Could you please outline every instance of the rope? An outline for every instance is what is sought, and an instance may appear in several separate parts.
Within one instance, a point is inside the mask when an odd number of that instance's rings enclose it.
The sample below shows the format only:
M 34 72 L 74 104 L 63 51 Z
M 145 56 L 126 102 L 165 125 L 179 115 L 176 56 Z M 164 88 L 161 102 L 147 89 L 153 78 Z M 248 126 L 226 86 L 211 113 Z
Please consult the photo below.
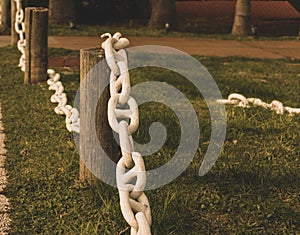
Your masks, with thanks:
M 289 115 L 300 114 L 300 108 L 293 108 L 285 106 L 284 106 L 282 102 L 275 100 L 273 100 L 270 104 L 262 101 L 261 99 L 257 98 L 247 98 L 241 94 L 233 93 L 229 95 L 227 99 L 223 99 L 217 100 L 218 103 L 225 104 L 235 105 L 236 106 L 246 108 L 250 108 L 251 106 L 258 107 L 256 106 L 262 107 L 266 109 L 270 109 L 276 112 L 276 114 L 280 114 L 283 115 L 286 111 Z
M 58 106 L 54 110 L 56 114 L 62 115 L 66 115 L 66 127 L 68 131 L 73 132 L 80 133 L 80 124 L 79 111 L 71 106 L 67 104 L 67 96 L 64 92 L 64 88 L 62 83 L 60 80 L 60 74 L 56 73 L 53 69 L 48 69 L 47 72 L 49 79 L 46 81 L 49 86 L 49 90 L 54 90 L 55 92 L 50 99 L 52 103 L 58 103 Z M 22 8 L 22 0 L 15 0 L 16 4 L 16 15 L 15 30 L 19 35 L 18 48 L 22 55 L 19 62 L 19 66 L 24 73 L 25 71 L 25 50 L 26 44 L 25 35 L 24 12 Z
M 149 202 L 147 197 L 143 191 L 146 184 L 146 174 L 144 160 L 140 153 L 134 151 L 132 135 L 137 129 L 139 125 L 139 117 L 138 106 L 134 98 L 130 96 L 130 80 L 127 61 L 127 55 L 124 49 L 129 45 L 129 41 L 125 38 L 121 38 L 121 34 L 116 32 L 113 36 L 107 33 L 101 37 L 108 37 L 106 41 L 102 43 L 102 47 L 105 51 L 105 55 L 107 63 L 111 71 L 110 78 L 110 91 L 111 97 L 108 103 L 108 117 L 109 123 L 114 132 L 118 133 L 119 137 L 122 156 L 117 165 L 116 175 L 118 188 L 120 199 L 120 205 L 122 213 L 125 219 L 130 226 L 132 235 L 151 235 L 151 212 Z

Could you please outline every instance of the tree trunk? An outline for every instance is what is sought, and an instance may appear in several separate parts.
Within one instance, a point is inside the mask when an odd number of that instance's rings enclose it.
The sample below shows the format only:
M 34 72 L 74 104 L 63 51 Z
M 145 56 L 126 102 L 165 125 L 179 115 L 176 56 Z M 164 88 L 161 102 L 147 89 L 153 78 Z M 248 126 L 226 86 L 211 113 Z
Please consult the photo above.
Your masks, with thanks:
M 74 0 L 50 0 L 49 3 L 49 23 L 58 24 L 70 24 L 68 23 L 73 22 L 76 20 L 75 9 L 75 4 Z
M 10 0 L 2 0 L 1 3 L 1 27 L 5 30 L 7 30 L 10 26 L 10 9 L 9 4 L 10 6 Z
M 251 0 L 236 0 L 235 13 L 234 22 L 232 30 L 232 34 L 238 36 L 249 36 L 251 32 Z
M 152 10 L 151 17 L 149 23 L 149 27 L 152 29 L 176 29 L 178 25 L 177 19 L 176 6 L 176 1 L 174 0 L 151 0 Z

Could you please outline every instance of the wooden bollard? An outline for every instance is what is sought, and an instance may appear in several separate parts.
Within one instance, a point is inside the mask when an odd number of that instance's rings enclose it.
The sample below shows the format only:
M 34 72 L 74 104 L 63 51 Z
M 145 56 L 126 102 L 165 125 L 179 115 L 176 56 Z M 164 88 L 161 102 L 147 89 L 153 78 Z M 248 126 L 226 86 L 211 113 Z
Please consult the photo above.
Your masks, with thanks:
M 15 0 L 11 0 L 11 46 L 12 46 L 16 47 L 17 45 L 18 37 L 20 36 L 16 33 L 15 29 L 16 13 L 16 2 Z
M 48 8 L 43 8 L 29 7 L 25 9 L 25 24 L 26 46 L 25 51 L 26 61 L 24 83 L 27 84 L 35 84 L 40 82 L 44 82 L 47 78 L 48 54 Z
M 1 4 L 1 27 L 5 30 L 9 29 L 10 21 L 9 4 L 9 0 L 2 0 L 0 4 Z
M 91 184 L 95 183 L 97 178 L 101 178 L 106 177 L 105 172 L 109 171 L 111 174 L 115 174 L 113 168 L 107 163 L 111 160 L 116 163 L 120 157 L 120 148 L 114 138 L 112 130 L 109 125 L 107 117 L 107 108 L 110 95 L 109 88 L 109 83 L 110 71 L 104 58 L 103 50 L 99 48 L 92 48 L 90 49 L 82 49 L 80 52 L 80 130 L 80 180 L 88 181 Z M 104 150 L 105 153 L 101 153 L 101 149 Z

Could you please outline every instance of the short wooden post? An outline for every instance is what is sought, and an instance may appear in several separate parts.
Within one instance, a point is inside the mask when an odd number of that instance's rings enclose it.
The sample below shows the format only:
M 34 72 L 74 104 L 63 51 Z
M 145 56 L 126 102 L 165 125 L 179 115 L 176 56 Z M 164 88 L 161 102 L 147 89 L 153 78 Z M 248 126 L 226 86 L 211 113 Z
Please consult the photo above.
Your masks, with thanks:
M 10 18 L 9 5 L 10 0 L 2 0 L 0 4 L 1 4 L 1 27 L 5 30 L 9 29 L 10 22 Z
M 16 47 L 17 45 L 19 35 L 16 33 L 15 29 L 16 13 L 16 2 L 15 0 L 11 0 L 11 46 L 12 46 Z
M 107 159 L 110 158 L 113 162 L 117 162 L 120 157 L 120 148 L 114 138 L 112 130 L 108 124 L 107 113 L 107 106 L 110 95 L 109 88 L 109 77 L 110 71 L 105 61 L 103 60 L 104 56 L 103 51 L 99 48 L 93 48 L 89 49 L 82 49 L 80 52 L 80 84 L 81 82 L 80 91 L 80 180 L 88 181 L 91 184 L 95 183 L 97 178 L 106 177 L 101 174 L 108 168 Z M 101 156 L 95 159 L 95 154 L 100 153 L 100 147 L 104 150 L 107 157 Z M 97 103 L 96 107 L 92 107 Z M 95 132 L 97 137 L 95 138 Z
M 26 61 L 24 83 L 27 84 L 35 84 L 40 82 L 44 82 L 47 78 L 48 54 L 48 8 L 43 8 L 29 7 L 25 9 L 25 24 L 26 46 L 25 51 Z

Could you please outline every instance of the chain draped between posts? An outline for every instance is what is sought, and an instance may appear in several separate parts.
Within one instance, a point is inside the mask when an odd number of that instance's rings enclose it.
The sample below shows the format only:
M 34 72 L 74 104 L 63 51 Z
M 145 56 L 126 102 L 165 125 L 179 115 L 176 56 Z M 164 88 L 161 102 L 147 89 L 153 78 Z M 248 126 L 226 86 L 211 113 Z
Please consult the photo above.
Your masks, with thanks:
M 64 88 L 62 83 L 60 80 L 60 74 L 56 73 L 53 69 L 48 69 L 47 73 L 49 78 L 47 82 L 49 86 L 49 90 L 54 90 L 55 94 L 51 96 L 51 103 L 58 103 L 58 106 L 54 110 L 57 114 L 66 116 L 66 127 L 68 131 L 73 132 L 80 133 L 80 124 L 79 111 L 71 106 L 67 104 L 67 96 L 64 92 Z M 22 6 L 22 0 L 15 0 L 16 4 L 16 13 L 15 30 L 19 35 L 19 40 L 17 46 L 22 55 L 19 62 L 19 66 L 24 73 L 25 71 L 25 49 L 26 45 L 25 34 L 25 26 L 24 19 L 25 15 Z
M 122 38 L 120 32 L 113 35 L 105 34 L 101 36 L 108 39 L 101 45 L 105 51 L 106 61 L 111 70 L 110 77 L 110 92 L 111 96 L 108 105 L 108 117 L 110 126 L 119 136 L 122 156 L 117 165 L 116 173 L 117 183 L 120 199 L 120 205 L 122 213 L 126 221 L 131 227 L 131 235 L 151 235 L 151 211 L 149 201 L 144 192 L 143 193 L 146 183 L 146 172 L 143 158 L 140 153 L 134 151 L 134 147 L 132 135 L 137 129 L 139 124 L 139 117 L 138 106 L 134 98 L 130 96 L 130 79 L 128 69 L 127 53 L 124 49 L 130 44 L 126 38 Z M 60 80 L 60 74 L 56 73 L 52 68 L 47 71 L 49 78 L 47 82 L 49 89 L 55 91 L 51 98 L 51 102 L 59 104 L 54 110 L 57 114 L 66 116 L 66 126 L 69 131 L 80 132 L 80 124 L 79 111 L 71 106 L 67 104 L 67 97 L 64 92 L 64 88 Z M 300 108 L 285 107 L 281 102 L 275 100 L 268 104 L 257 98 L 247 98 L 242 95 L 236 93 L 229 95 L 228 99 L 217 100 L 218 103 L 236 105 L 241 107 L 260 106 L 267 109 L 271 109 L 275 111 L 279 114 L 286 112 L 290 114 L 300 114 Z M 16 4 L 16 13 L 15 30 L 19 35 L 18 48 L 22 55 L 19 61 L 19 66 L 25 72 L 25 50 L 26 44 L 25 35 L 24 12 L 22 8 L 21 0 L 15 0 Z
M 127 63 L 127 56 L 124 48 L 129 45 L 129 41 L 121 37 L 121 33 L 116 33 L 113 37 L 109 34 L 104 34 L 103 37 L 109 37 L 102 45 L 105 50 L 106 58 L 108 64 L 111 70 L 110 81 L 110 87 L 111 97 L 108 104 L 108 114 L 109 122 L 113 130 L 119 134 L 122 156 L 117 165 L 116 176 L 117 174 L 117 185 L 119 190 L 121 211 L 125 219 L 130 226 L 132 235 L 151 235 L 151 214 L 149 202 L 147 197 L 143 191 L 146 184 L 146 174 L 144 160 L 140 153 L 134 151 L 132 135 L 137 129 L 139 124 L 138 107 L 136 102 L 130 95 L 130 81 Z M 67 104 L 67 97 L 64 92 L 64 88 L 60 80 L 60 74 L 56 73 L 52 68 L 47 70 L 49 78 L 47 82 L 49 86 L 49 90 L 54 90 L 55 94 L 51 96 L 51 102 L 59 104 L 54 110 L 58 114 L 66 116 L 66 126 L 69 131 L 80 132 L 80 120 L 78 110 Z M 19 65 L 22 71 L 25 71 L 25 50 L 26 44 L 25 35 L 24 12 L 22 8 L 21 0 L 16 0 L 16 17 L 15 30 L 19 35 L 18 48 L 22 54 Z M 118 122 L 118 118 L 130 118 L 130 124 L 124 120 Z M 130 109 L 119 109 L 120 106 L 128 105 Z M 135 185 L 131 182 L 136 178 Z
M 293 108 L 285 106 L 284 106 L 282 102 L 275 100 L 273 100 L 270 104 L 262 101 L 261 99 L 257 98 L 247 98 L 244 96 L 240 94 L 236 93 L 233 93 L 228 96 L 228 99 L 223 99 L 217 100 L 218 103 L 225 104 L 229 104 L 234 105 L 245 108 L 250 108 L 252 104 L 252 106 L 257 106 L 262 107 L 266 109 L 270 109 L 274 111 L 278 114 L 283 114 L 286 112 L 291 115 L 296 114 L 300 114 L 300 108 Z
M 144 160 L 140 153 L 134 151 L 134 147 L 132 135 L 137 129 L 139 124 L 139 117 L 138 106 L 134 98 L 130 96 L 130 79 L 128 69 L 127 55 L 124 49 L 129 45 L 129 41 L 125 38 L 121 38 L 121 34 L 116 32 L 113 36 L 107 33 L 101 37 L 108 37 L 106 41 L 102 43 L 102 47 L 105 51 L 106 60 L 108 65 L 111 70 L 110 77 L 110 92 L 111 96 L 108 103 L 108 118 L 110 126 L 115 132 L 119 134 L 120 144 L 122 156 L 117 165 L 116 175 L 118 188 L 120 199 L 120 205 L 122 213 L 125 219 L 130 226 L 132 235 L 151 235 L 151 212 L 149 202 L 147 197 L 143 191 L 146 184 L 146 174 Z M 126 122 L 127 118 L 131 122 Z
M 117 174 L 117 185 L 119 190 L 121 211 L 125 219 L 130 226 L 132 235 L 151 235 L 151 214 L 149 202 L 147 197 L 143 191 L 146 184 L 146 174 L 144 160 L 140 153 L 134 151 L 132 133 L 136 131 L 139 124 L 138 107 L 136 102 L 130 95 L 130 82 L 127 61 L 127 56 L 124 48 L 129 45 L 129 41 L 121 37 L 121 33 L 116 33 L 113 37 L 109 34 L 104 34 L 109 38 L 102 44 L 105 51 L 107 62 L 111 70 L 110 81 L 110 88 L 111 96 L 108 106 L 108 114 L 109 122 L 113 130 L 119 134 L 122 156 L 117 165 L 116 176 Z M 49 78 L 47 82 L 49 86 L 49 90 L 54 90 L 55 94 L 51 96 L 51 102 L 59 104 L 54 110 L 58 114 L 66 116 L 66 126 L 69 131 L 80 132 L 80 120 L 78 110 L 67 104 L 67 97 L 64 92 L 64 88 L 60 80 L 60 74 L 56 73 L 52 68 L 47 70 Z M 22 54 L 19 64 L 22 71 L 25 71 L 25 50 L 26 44 L 25 35 L 24 12 L 22 8 L 21 0 L 16 0 L 16 17 L 15 30 L 19 35 L 18 48 Z M 124 120 L 118 122 L 118 118 L 130 118 L 130 124 Z M 129 109 L 120 109 L 116 107 L 128 104 Z M 132 183 L 135 178 L 135 185 Z

